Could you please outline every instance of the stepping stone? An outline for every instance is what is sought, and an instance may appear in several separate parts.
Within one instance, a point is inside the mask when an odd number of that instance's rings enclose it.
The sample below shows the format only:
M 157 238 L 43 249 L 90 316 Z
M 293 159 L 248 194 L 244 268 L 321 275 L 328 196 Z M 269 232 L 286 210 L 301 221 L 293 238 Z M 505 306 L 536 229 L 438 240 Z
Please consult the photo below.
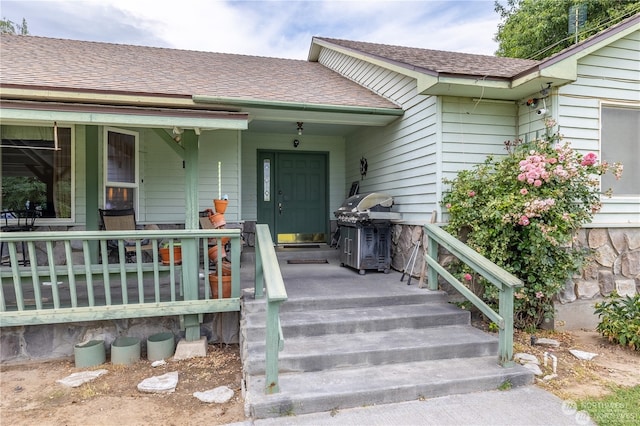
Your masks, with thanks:
M 99 369 L 101 370 L 87 371 L 74 373 L 64 378 L 56 381 L 59 383 L 69 387 L 78 387 L 85 383 L 89 382 L 107 373 L 109 371 L 105 369 Z
M 178 372 L 176 371 L 174 372 L 170 372 L 160 376 L 156 376 L 146 379 L 139 383 L 137 387 L 139 391 L 143 392 L 152 393 L 170 393 L 174 392 L 176 387 L 178 383 Z
M 234 391 L 226 386 L 222 386 L 203 392 L 196 392 L 192 395 L 197 398 L 202 402 L 211 403 L 213 402 L 218 403 L 225 403 L 229 401 L 234 395 Z

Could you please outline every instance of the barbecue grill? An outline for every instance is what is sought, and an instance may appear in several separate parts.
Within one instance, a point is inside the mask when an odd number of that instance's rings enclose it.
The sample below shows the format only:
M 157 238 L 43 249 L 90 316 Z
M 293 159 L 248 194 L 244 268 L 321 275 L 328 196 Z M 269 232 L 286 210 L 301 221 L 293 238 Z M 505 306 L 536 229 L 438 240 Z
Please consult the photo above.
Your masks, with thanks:
M 365 274 L 367 269 L 374 269 L 388 274 L 390 267 L 390 228 L 392 219 L 400 219 L 400 213 L 390 212 L 393 204 L 393 198 L 385 193 L 370 193 L 366 194 L 357 194 L 347 198 L 339 209 L 334 212 L 339 227 L 341 252 L 340 253 L 340 261 L 342 266 L 347 266 L 357 269 L 361 275 Z

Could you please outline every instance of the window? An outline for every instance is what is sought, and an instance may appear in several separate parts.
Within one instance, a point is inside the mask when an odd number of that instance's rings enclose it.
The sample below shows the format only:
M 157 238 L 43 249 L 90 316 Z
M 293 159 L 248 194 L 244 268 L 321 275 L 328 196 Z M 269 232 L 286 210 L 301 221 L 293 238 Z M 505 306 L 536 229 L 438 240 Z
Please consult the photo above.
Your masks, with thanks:
M 610 173 L 603 175 L 601 187 L 605 190 L 612 187 L 614 196 L 629 195 L 640 195 L 640 157 L 640 108 L 607 105 L 603 105 L 601 112 L 601 152 L 602 160 L 610 163 L 621 162 L 624 167 L 622 178 L 618 180 Z
M 137 208 L 138 173 L 138 133 L 106 128 L 105 142 L 105 199 L 104 206 L 108 209 L 114 209 Z
M 38 210 L 43 218 L 52 218 L 71 219 L 73 208 L 73 180 L 74 168 L 72 152 L 72 131 L 71 127 L 45 126 L 24 126 L 2 125 L 0 131 L 2 141 L 0 152 L 2 168 L 2 189 L 0 198 L 2 210 L 18 210 L 33 209 Z

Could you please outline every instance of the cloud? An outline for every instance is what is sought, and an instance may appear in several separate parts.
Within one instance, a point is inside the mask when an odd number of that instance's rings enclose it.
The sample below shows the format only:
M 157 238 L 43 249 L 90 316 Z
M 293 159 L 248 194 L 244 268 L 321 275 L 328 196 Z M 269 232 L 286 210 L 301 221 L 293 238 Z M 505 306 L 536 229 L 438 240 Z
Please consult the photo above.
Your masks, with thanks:
M 31 1 L 3 0 L 3 17 L 19 22 L 26 17 L 30 32 L 34 35 L 231 53 L 301 59 L 306 59 L 312 35 L 405 46 L 476 53 L 491 54 L 498 48 L 493 39 L 499 19 L 490 0 L 474 1 L 339 1 L 335 0 L 301 1 L 214 1 L 189 0 L 171 1 L 147 0 L 43 0 Z

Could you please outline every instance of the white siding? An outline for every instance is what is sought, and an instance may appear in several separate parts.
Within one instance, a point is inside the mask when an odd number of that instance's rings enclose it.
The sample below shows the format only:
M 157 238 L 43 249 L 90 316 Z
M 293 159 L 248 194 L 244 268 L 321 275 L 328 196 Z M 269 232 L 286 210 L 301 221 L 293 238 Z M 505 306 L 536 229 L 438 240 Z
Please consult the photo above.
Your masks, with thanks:
M 139 219 L 140 223 L 153 223 L 162 224 L 185 223 L 185 172 L 182 159 L 149 129 L 140 129 L 141 163 L 140 206 Z M 239 220 L 240 206 L 238 202 L 240 182 L 238 167 L 240 163 L 239 154 L 239 137 L 237 131 L 204 131 L 199 139 L 199 210 L 213 207 L 213 199 L 218 197 L 218 161 L 222 162 L 222 194 L 228 194 L 230 200 L 228 209 L 225 215 L 227 221 Z
M 564 139 L 571 142 L 573 146 L 585 152 L 591 151 L 600 154 L 600 104 L 605 103 L 640 105 L 640 31 L 637 31 L 583 58 L 578 61 L 578 78 L 575 83 L 559 88 L 558 104 L 558 119 Z M 616 198 L 614 193 L 614 199 L 603 198 L 603 209 L 594 220 L 594 224 L 622 224 L 627 223 L 636 224 L 640 223 L 640 199 L 636 197 Z M 628 167 L 640 167 L 640 159 L 624 159 L 619 159 Z M 640 136 L 636 135 L 636 141 L 640 144 Z
M 371 128 L 360 131 L 347 139 L 346 184 L 359 179 L 359 162 L 361 157 L 366 157 L 370 169 L 360 185 L 361 192 L 385 191 L 393 196 L 396 205 L 393 209 L 402 213 L 405 223 L 420 224 L 428 222 L 434 209 L 440 211 L 439 203 L 443 192 L 442 177 L 454 178 L 456 172 L 481 162 L 490 154 L 504 154 L 504 140 L 514 139 L 516 132 L 516 112 L 515 103 L 480 101 L 464 98 L 424 96 L 418 94 L 415 79 L 390 71 L 369 63 L 326 50 L 320 55 L 320 62 L 402 106 L 405 111 L 404 116 L 382 129 Z
M 344 189 L 345 181 L 345 167 L 344 158 L 345 146 L 344 139 L 340 137 L 328 137 L 308 135 L 296 136 L 289 134 L 274 134 L 256 133 L 246 130 L 242 135 L 242 203 L 243 207 L 242 214 L 242 220 L 257 221 L 257 153 L 258 149 L 279 151 L 292 150 L 292 139 L 299 139 L 301 143 L 295 152 L 311 151 L 328 153 L 329 171 L 329 209 L 326 214 L 330 220 L 334 219 L 333 213 L 343 203 L 348 191 Z

